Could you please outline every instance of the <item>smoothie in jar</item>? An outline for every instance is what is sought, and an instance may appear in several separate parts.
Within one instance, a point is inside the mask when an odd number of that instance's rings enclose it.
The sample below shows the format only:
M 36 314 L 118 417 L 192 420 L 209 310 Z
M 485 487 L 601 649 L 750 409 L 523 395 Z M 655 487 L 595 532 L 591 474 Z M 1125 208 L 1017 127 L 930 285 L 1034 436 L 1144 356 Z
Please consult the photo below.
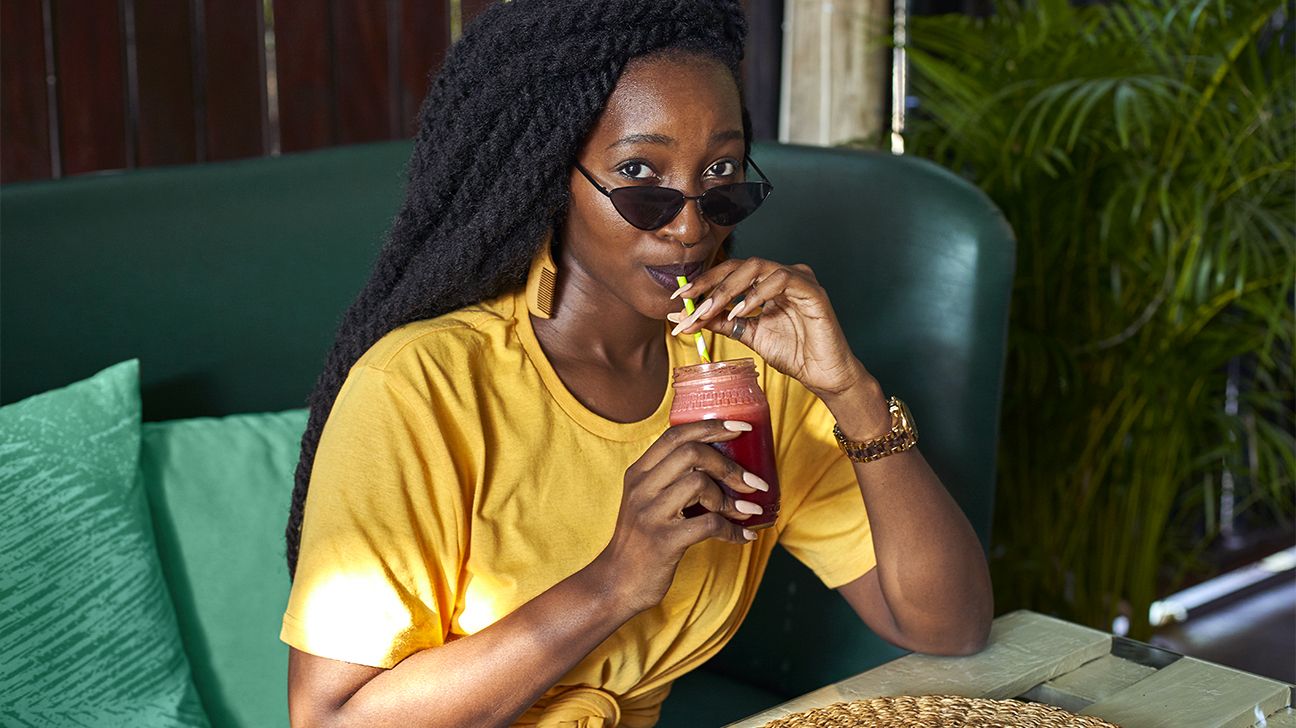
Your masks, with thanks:
M 779 482 L 776 470 L 772 432 L 768 402 L 758 384 L 754 360 L 745 358 L 675 368 L 673 378 L 674 397 L 670 414 L 670 425 L 675 425 L 707 419 L 737 420 L 749 423 L 753 429 L 731 440 L 711 445 L 745 469 L 761 478 L 770 486 L 768 492 L 738 493 L 721 484 L 730 497 L 756 503 L 765 510 L 744 520 L 730 519 L 735 523 L 754 530 L 774 525 L 779 509 Z M 684 511 L 686 516 L 697 515 L 704 511 L 698 505 Z

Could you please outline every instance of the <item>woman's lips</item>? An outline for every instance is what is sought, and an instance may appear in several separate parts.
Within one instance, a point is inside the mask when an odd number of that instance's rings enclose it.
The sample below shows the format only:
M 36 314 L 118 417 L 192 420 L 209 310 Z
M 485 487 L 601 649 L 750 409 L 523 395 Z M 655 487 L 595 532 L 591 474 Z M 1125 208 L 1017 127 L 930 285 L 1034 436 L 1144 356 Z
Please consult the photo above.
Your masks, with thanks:
M 673 292 L 679 288 L 677 277 L 681 275 L 686 276 L 691 280 L 703 271 L 705 266 L 704 260 L 690 263 L 686 263 L 663 266 L 645 266 L 645 269 L 653 280 L 663 287 Z

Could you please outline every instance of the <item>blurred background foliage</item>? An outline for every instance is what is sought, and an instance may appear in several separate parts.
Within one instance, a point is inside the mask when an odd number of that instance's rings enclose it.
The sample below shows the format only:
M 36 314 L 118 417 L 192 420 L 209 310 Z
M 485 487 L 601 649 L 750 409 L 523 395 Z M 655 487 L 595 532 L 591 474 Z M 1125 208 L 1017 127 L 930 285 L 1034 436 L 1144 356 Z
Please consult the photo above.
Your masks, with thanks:
M 1108 630 L 1119 613 L 1129 617 L 1131 637 L 1149 637 L 1148 605 L 1203 569 L 1201 555 L 1219 540 L 1221 527 L 1251 520 L 1291 529 L 1296 495 L 1296 442 L 1293 438 L 1293 284 L 1296 279 L 1296 69 L 1291 4 L 1272 0 L 1144 0 L 1074 8 L 1064 0 L 1000 2 L 988 18 L 949 15 L 912 18 L 906 48 L 919 109 L 905 133 L 906 151 L 951 167 L 981 187 L 1001 208 L 1019 237 L 1004 403 L 992 563 L 998 611 L 1027 607 Z M 1230 486 L 1234 512 L 1220 519 L 1221 484 Z

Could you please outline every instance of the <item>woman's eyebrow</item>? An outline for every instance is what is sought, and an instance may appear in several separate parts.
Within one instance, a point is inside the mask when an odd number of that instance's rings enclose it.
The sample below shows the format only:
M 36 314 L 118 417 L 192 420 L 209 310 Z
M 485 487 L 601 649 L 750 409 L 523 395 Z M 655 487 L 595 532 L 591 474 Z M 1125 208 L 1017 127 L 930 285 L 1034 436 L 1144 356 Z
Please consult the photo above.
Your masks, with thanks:
M 630 144 L 641 143 L 655 144 L 665 146 L 672 146 L 676 145 L 676 139 L 667 135 L 652 133 L 636 133 L 624 137 L 610 144 L 607 149 Z M 742 141 L 745 137 L 741 130 L 731 129 L 712 133 L 709 142 L 713 145 L 733 140 Z

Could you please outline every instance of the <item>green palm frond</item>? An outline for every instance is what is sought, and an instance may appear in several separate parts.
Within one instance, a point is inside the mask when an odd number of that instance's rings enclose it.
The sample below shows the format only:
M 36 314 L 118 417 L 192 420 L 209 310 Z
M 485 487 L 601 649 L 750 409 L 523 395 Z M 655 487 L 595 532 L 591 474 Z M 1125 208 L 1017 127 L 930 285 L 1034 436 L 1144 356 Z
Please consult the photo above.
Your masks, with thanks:
M 906 135 L 907 149 L 948 166 L 980 185 L 1003 210 L 1020 238 L 1010 335 L 993 563 L 1000 607 L 1031 607 L 1103 627 L 1119 612 L 1129 613 L 1135 635 L 1148 636 L 1148 602 L 1186 577 L 1216 534 L 1220 474 L 1226 466 L 1240 487 L 1239 508 L 1291 525 L 1296 497 L 1296 467 L 1293 292 L 1296 278 L 1296 65 L 1293 22 L 1283 0 L 1137 0 L 1075 9 L 1065 0 L 1003 1 L 989 19 L 949 16 L 912 18 L 907 52 L 921 109 Z M 1227 368 L 1240 360 L 1239 412 L 1224 412 Z

